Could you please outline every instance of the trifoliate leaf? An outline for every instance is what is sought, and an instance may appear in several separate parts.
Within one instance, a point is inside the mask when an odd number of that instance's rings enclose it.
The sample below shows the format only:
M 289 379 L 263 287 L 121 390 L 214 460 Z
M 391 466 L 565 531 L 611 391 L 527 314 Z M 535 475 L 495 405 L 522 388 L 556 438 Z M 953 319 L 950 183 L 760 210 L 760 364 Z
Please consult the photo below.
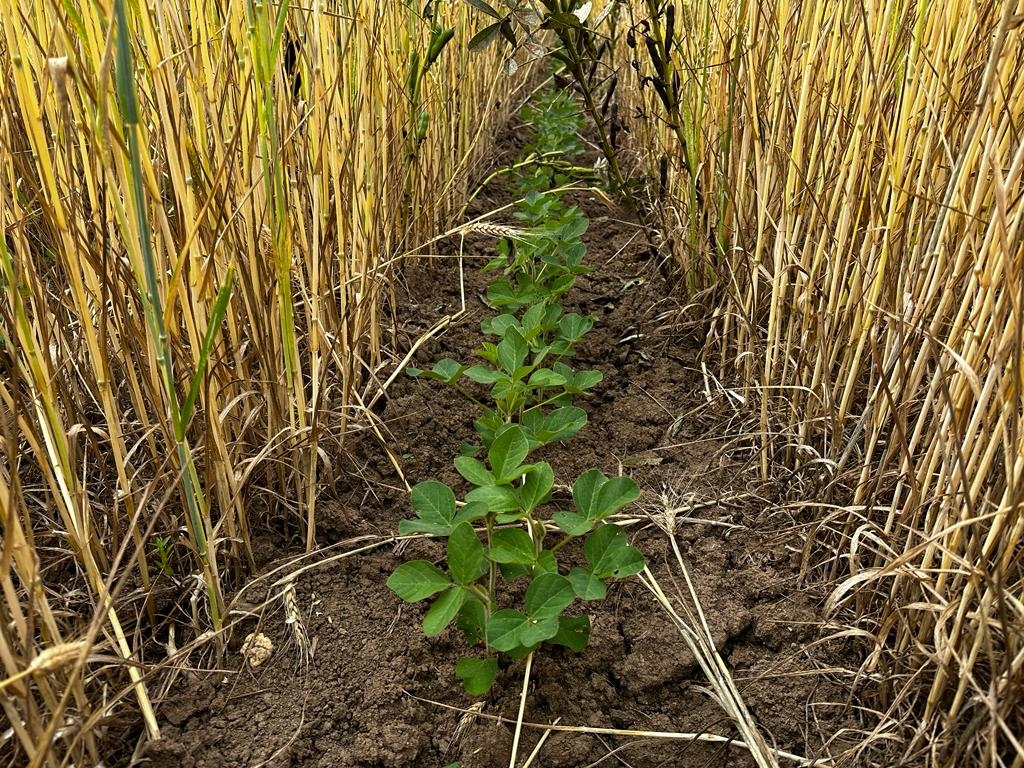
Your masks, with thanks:
M 590 534 L 584 543 L 584 553 L 593 573 L 600 578 L 623 578 L 640 572 L 644 566 L 644 556 L 636 549 L 628 545 L 625 533 L 617 525 L 607 524 L 597 529 L 594 533 Z

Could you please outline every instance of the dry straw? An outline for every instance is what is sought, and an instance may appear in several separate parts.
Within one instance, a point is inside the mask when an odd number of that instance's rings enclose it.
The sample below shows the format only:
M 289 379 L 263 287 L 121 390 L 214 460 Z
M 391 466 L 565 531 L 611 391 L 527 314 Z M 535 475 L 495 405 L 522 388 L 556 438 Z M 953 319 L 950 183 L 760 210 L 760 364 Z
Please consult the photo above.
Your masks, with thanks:
M 195 633 L 218 627 L 226 615 L 222 589 L 251 558 L 251 530 L 275 517 L 313 548 L 320 483 L 358 406 L 357 387 L 381 366 L 387 309 L 398 310 L 392 277 L 396 260 L 451 224 L 509 85 L 490 53 L 473 59 L 460 41 L 472 33 L 470 12 L 461 4 L 435 4 L 436 23 L 457 37 L 409 92 L 414 51 L 426 52 L 432 34 L 417 5 L 347 1 L 328 5 L 213 2 L 72 4 L 13 0 L 0 20 L 0 366 L 2 549 L 0 553 L 0 658 L 6 679 L 0 704 L 12 729 L 0 744 L 0 754 L 37 765 L 97 764 L 103 757 L 90 726 L 108 712 L 96 693 L 136 683 L 133 697 L 157 735 L 142 674 L 140 646 L 159 629 L 154 589 L 184 597 L 199 583 Z M 74 649 L 92 613 L 99 617 L 107 653 L 124 659 L 120 665 L 55 664 L 56 649 Z M 128 576 L 122 603 L 107 598 L 106 583 Z M 121 572 L 113 573 L 120 550 L 128 552 Z
M 673 3 L 676 29 L 670 53 L 681 104 L 677 121 L 660 120 L 664 108 L 653 87 L 618 88 L 650 119 L 635 128 L 639 148 L 658 176 L 665 220 L 662 229 L 696 291 L 705 290 L 712 315 L 709 348 L 721 362 L 720 379 L 745 383 L 744 399 L 760 408 L 761 464 L 766 475 L 775 461 L 798 466 L 809 458 L 826 471 L 824 500 L 848 509 L 817 520 L 825 574 L 839 581 L 831 605 L 874 639 L 863 671 L 881 680 L 882 731 L 901 734 L 903 757 L 911 763 L 999 766 L 1024 763 L 1024 616 L 1021 547 L 1024 542 L 1024 86 L 1024 5 L 1018 0 L 903 0 L 710 2 Z M 639 76 L 653 75 L 643 43 L 619 54 L 639 61 Z M 642 3 L 634 11 L 663 9 L 665 4 Z M 665 15 L 650 34 L 664 34 Z

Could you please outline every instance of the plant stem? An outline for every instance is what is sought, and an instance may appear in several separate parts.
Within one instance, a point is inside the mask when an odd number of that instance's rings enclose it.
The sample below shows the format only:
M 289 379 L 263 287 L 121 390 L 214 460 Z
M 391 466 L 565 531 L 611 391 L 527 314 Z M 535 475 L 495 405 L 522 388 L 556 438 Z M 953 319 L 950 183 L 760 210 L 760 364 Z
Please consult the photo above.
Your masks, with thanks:
M 624 177 L 619 167 L 616 151 L 612 145 L 606 129 L 606 124 L 598 106 L 594 101 L 592 92 L 581 63 L 581 57 L 574 42 L 566 34 L 560 32 L 559 37 L 569 54 L 568 58 L 573 62 L 569 69 L 579 88 L 587 111 L 590 115 L 598 134 L 598 139 L 602 152 L 608 162 L 609 173 L 616 193 L 629 197 Z
M 553 554 L 563 547 L 566 544 L 572 540 L 577 537 L 570 535 L 566 535 L 563 540 L 559 542 L 550 550 Z

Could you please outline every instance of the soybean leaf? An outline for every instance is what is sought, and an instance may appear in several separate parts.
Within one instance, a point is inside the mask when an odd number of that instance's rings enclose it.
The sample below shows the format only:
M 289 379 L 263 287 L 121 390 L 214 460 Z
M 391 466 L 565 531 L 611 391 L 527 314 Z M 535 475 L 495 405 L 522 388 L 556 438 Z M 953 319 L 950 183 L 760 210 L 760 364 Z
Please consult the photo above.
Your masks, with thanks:
M 481 486 L 494 485 L 496 481 L 494 475 L 478 460 L 474 458 L 465 456 L 459 456 L 454 459 L 454 464 L 460 475 L 472 484 L 476 486 Z
M 564 407 L 571 406 L 573 399 L 573 393 L 568 390 L 550 399 L 550 402 L 557 407 Z M 567 435 L 557 435 L 552 441 L 563 441 L 569 439 L 577 433 L 580 427 L 576 427 Z
M 513 305 L 519 303 L 514 289 L 508 280 L 499 280 L 491 283 L 487 289 L 487 300 L 493 306 L 497 307 Z M 496 27 L 499 25 L 491 25 Z
M 485 635 L 485 610 L 481 601 L 473 596 L 468 596 L 460 610 L 456 622 L 456 626 L 463 634 L 470 645 L 483 642 Z
M 531 645 L 524 645 L 520 644 L 505 653 L 512 659 L 515 660 L 524 658 L 536 650 L 540 643 L 538 643 Z
M 518 509 L 512 512 L 496 514 L 495 521 L 498 525 L 504 525 L 519 522 L 523 517 L 521 513 Z
M 519 564 L 532 566 L 536 561 L 537 556 L 535 544 L 526 532 L 520 528 L 509 528 L 496 530 L 491 537 L 489 557 L 495 562 Z
M 500 415 L 494 409 L 487 409 L 482 416 L 474 421 L 474 428 L 483 440 L 485 446 L 489 445 L 493 440 L 497 429 L 504 423 Z
M 522 425 L 523 432 L 527 439 L 530 446 L 531 451 L 541 446 L 542 444 L 537 438 L 535 433 L 531 426 Z
M 563 511 L 559 511 L 552 516 L 553 520 L 560 530 L 571 536 L 578 536 L 588 532 L 593 528 L 594 523 L 586 518 L 574 512 Z
M 594 317 L 583 317 L 576 313 L 571 313 L 562 317 L 559 321 L 559 331 L 562 337 L 571 342 L 576 342 L 592 329 L 594 324 Z
M 519 636 L 520 643 L 525 646 L 532 646 L 538 644 L 555 636 L 558 631 L 559 625 L 559 621 L 557 617 L 550 617 L 542 619 L 528 619 L 521 629 Z
M 497 345 L 491 342 L 484 341 L 479 348 L 475 351 L 476 355 L 489 362 L 495 367 L 497 364 Z
M 487 505 L 477 502 L 472 503 L 468 503 L 461 508 L 456 514 L 453 523 L 468 522 L 472 522 L 486 517 L 489 512 Z
M 533 571 L 535 576 L 545 573 L 558 573 L 558 563 L 553 553 L 549 550 L 542 550 L 538 556 Z
M 499 651 L 509 651 L 521 644 L 520 635 L 523 628 L 527 623 L 527 617 L 515 609 L 503 609 L 492 614 L 486 628 L 487 641 L 490 646 Z
M 447 575 L 431 563 L 425 560 L 416 560 L 400 565 L 387 580 L 387 586 L 391 589 L 403 600 L 407 602 L 417 602 L 433 595 L 449 587 L 451 582 Z
M 517 491 L 522 509 L 527 512 L 531 512 L 550 498 L 550 493 L 554 480 L 553 472 L 549 463 L 543 462 L 534 465 L 526 475 L 523 485 Z
M 600 371 L 594 370 L 587 370 L 576 373 L 572 380 L 572 389 L 582 392 L 595 386 L 603 380 L 603 375 Z
M 467 367 L 451 359 L 442 359 L 436 363 L 430 371 L 421 371 L 418 375 L 422 377 L 438 380 L 448 384 L 453 383 L 462 373 Z
M 500 367 L 509 374 L 513 374 L 522 366 L 529 351 L 529 347 L 524 337 L 515 327 L 508 329 L 503 339 L 497 346 L 497 356 Z
M 591 469 L 582 474 L 573 485 L 572 494 L 577 511 L 586 518 L 592 519 L 596 517 L 594 511 L 601 487 L 607 482 L 607 478 L 598 469 Z
M 530 377 L 528 381 L 528 386 L 535 388 L 558 387 L 563 386 L 567 383 L 566 379 L 562 376 L 549 369 L 543 368 L 535 371 Z
M 553 371 L 562 375 L 568 381 L 574 379 L 574 373 L 571 367 L 562 362 L 556 362 L 551 365 Z
M 482 659 L 470 658 L 462 658 L 456 665 L 456 675 L 463 680 L 464 688 L 468 694 L 475 696 L 483 695 L 490 689 L 496 676 L 498 669 L 497 659 L 493 658 Z
M 503 374 L 501 378 L 496 381 L 491 390 L 491 396 L 503 413 L 511 413 L 517 410 L 525 397 L 526 388 L 524 383 L 510 375 Z
M 640 492 L 638 485 L 630 478 L 621 476 L 612 478 L 602 485 L 599 491 L 593 515 L 587 515 L 601 519 L 607 517 L 638 498 Z
M 456 508 L 456 502 L 454 493 L 446 484 L 436 481 L 426 481 L 415 485 L 410 494 L 410 500 L 413 508 L 419 518 L 427 522 L 446 524 L 450 525 L 455 514 Z
M 584 650 L 588 644 L 591 627 L 589 617 L 585 616 L 572 617 L 562 616 L 559 619 L 559 629 L 555 636 L 550 639 L 550 643 L 567 647 L 576 652 Z
M 537 433 L 538 439 L 544 444 L 555 442 L 568 439 L 575 435 L 587 422 L 586 412 L 576 406 L 563 406 L 553 411 L 544 418 L 541 428 Z
M 547 307 L 543 304 L 535 304 L 526 311 L 523 316 L 521 329 L 526 337 L 535 336 L 540 332 L 543 322 Z
M 528 409 L 523 412 L 520 422 L 520 426 L 525 429 L 532 430 L 538 430 L 542 428 L 545 420 L 545 415 L 541 407 L 537 406 Z
M 525 598 L 525 608 L 531 619 L 543 619 L 557 617 L 573 601 L 575 595 L 572 583 L 567 578 L 557 574 L 545 573 L 536 577 L 527 590 Z M 530 644 L 530 640 L 523 643 Z
M 452 527 L 450 523 L 440 523 L 428 521 L 420 519 L 407 519 L 399 522 L 398 530 L 400 535 L 405 536 L 417 534 L 428 534 L 438 536 L 445 536 L 449 535 Z
M 574 567 L 568 577 L 577 596 L 586 601 L 601 600 L 606 597 L 607 591 L 605 583 L 590 571 L 580 567 Z
M 498 256 L 498 257 L 491 259 L 479 269 L 482 272 L 492 272 L 496 269 L 500 269 L 504 266 L 509 263 L 508 256 Z
M 467 595 L 464 590 L 457 586 L 448 589 L 440 595 L 427 612 L 423 621 L 423 630 L 426 637 L 433 637 L 439 634 L 449 625 L 461 608 Z
M 488 567 L 483 547 L 471 525 L 465 521 L 454 527 L 447 543 L 447 552 L 449 568 L 452 578 L 458 583 L 464 585 L 471 584 L 487 571 Z
M 551 329 L 556 325 L 564 310 L 563 306 L 559 304 L 550 304 L 545 306 L 544 318 L 542 322 L 545 329 Z
M 644 556 L 636 549 L 628 545 L 625 533 L 618 525 L 604 524 L 590 535 L 584 543 L 584 553 L 593 573 L 600 578 L 623 578 L 640 572 L 644 566 Z
M 607 478 L 597 470 L 589 470 L 578 479 L 573 488 L 573 497 L 578 511 L 590 520 L 598 521 L 617 511 L 627 504 L 635 500 L 639 495 L 639 488 L 631 478 L 623 477 Z
M 574 352 L 573 345 L 563 339 L 555 338 L 549 348 L 552 353 L 557 356 L 571 356 Z M 571 384 L 567 385 L 568 391 L 572 392 Z
M 559 234 L 562 240 L 570 240 L 579 239 L 587 230 L 589 226 L 589 221 L 578 209 L 574 207 L 573 212 L 577 214 L 571 218 L 568 222 L 563 225 Z
M 510 582 L 533 573 L 533 569 L 530 565 L 507 563 L 499 563 L 498 566 L 501 574 L 505 581 Z
M 463 375 L 478 383 L 485 384 L 492 384 L 506 376 L 503 373 L 487 366 L 478 364 L 471 366 L 463 371 Z
M 488 451 L 488 459 L 498 484 L 507 483 L 519 476 L 523 472 L 521 464 L 529 452 L 529 444 L 522 429 L 517 426 L 513 426 L 497 436 Z
M 485 334 L 504 336 L 509 327 L 515 327 L 521 331 L 522 327 L 514 315 L 505 313 L 501 314 L 485 319 L 481 324 L 481 331 Z M 524 316 L 524 324 L 527 319 Z
M 519 502 L 512 487 L 491 485 L 476 488 L 466 494 L 466 502 L 485 504 L 489 512 L 510 512 L 519 509 Z

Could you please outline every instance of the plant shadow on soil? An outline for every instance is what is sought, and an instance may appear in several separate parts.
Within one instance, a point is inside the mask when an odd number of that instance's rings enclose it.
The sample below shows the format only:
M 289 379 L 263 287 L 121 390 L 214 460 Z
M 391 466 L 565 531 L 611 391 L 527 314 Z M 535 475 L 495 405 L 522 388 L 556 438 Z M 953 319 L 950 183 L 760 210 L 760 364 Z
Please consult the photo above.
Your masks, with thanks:
M 842 729 L 859 729 L 848 705 L 849 684 L 822 669 L 844 667 L 840 648 L 806 649 L 819 635 L 821 620 L 814 594 L 797 587 L 803 539 L 750 467 L 751 443 L 719 436 L 728 411 L 724 396 L 709 402 L 697 360 L 699 340 L 681 330 L 671 288 L 630 216 L 610 209 L 593 194 L 578 191 L 568 197 L 590 217 L 587 263 L 592 269 L 567 297 L 567 310 L 596 315 L 598 323 L 582 344 L 573 367 L 600 369 L 605 379 L 584 403 L 590 422 L 571 443 L 543 451 L 564 487 L 589 467 L 633 477 L 643 489 L 636 511 L 664 518 L 666 503 L 679 509 L 675 530 L 714 638 L 761 730 L 777 747 L 812 758 L 823 755 L 823 744 Z M 453 673 L 456 661 L 470 652 L 454 628 L 431 640 L 420 632 L 424 605 L 404 605 L 384 584 L 396 566 L 413 558 L 441 559 L 443 543 L 420 540 L 397 550 L 393 542 L 310 569 L 294 580 L 302 621 L 316 651 L 310 664 L 299 664 L 279 600 L 262 618 L 258 629 L 270 636 L 278 651 L 264 665 L 252 670 L 238 653 L 244 634 L 257 629 L 255 618 L 234 631 L 224 670 L 179 676 L 156 710 L 164 738 L 145 746 L 144 759 L 155 768 L 227 768 L 231 766 L 315 766 L 488 768 L 508 765 L 524 670 L 522 660 L 503 667 L 480 713 L 503 719 L 471 718 L 432 701 L 466 709 L 474 704 Z M 535 655 L 524 719 L 532 723 L 739 736 L 707 691 L 707 683 L 677 629 L 645 588 L 633 579 L 612 586 L 606 602 L 585 604 L 593 625 L 590 645 L 582 654 L 545 646 Z M 379 410 L 381 428 L 409 483 L 435 478 L 454 485 L 461 482 L 450 461 L 471 431 L 476 409 L 447 387 L 401 375 L 393 382 Z M 319 542 L 345 552 L 395 534 L 399 520 L 411 515 L 405 487 L 372 429 L 351 434 L 337 482 L 319 503 Z M 574 768 L 593 765 L 745 767 L 755 763 L 736 745 L 554 731 L 531 765 L 546 768 Z M 459 271 L 455 258 L 408 264 L 400 288 L 398 344 L 406 351 L 436 321 L 461 309 Z M 494 254 L 494 240 L 473 235 L 464 243 L 466 313 L 446 331 L 423 345 L 414 359 L 423 368 L 446 356 L 469 361 L 486 310 L 481 299 L 489 278 L 477 270 Z M 646 518 L 627 531 L 668 593 L 680 576 L 664 531 Z M 507 204 L 497 181 L 471 206 L 470 216 Z M 267 569 L 287 551 L 269 536 L 260 547 Z M 543 731 L 525 727 L 519 762 L 534 748 Z M 503 140 L 505 162 L 516 154 L 515 135 Z M 512 225 L 511 210 L 494 219 Z

